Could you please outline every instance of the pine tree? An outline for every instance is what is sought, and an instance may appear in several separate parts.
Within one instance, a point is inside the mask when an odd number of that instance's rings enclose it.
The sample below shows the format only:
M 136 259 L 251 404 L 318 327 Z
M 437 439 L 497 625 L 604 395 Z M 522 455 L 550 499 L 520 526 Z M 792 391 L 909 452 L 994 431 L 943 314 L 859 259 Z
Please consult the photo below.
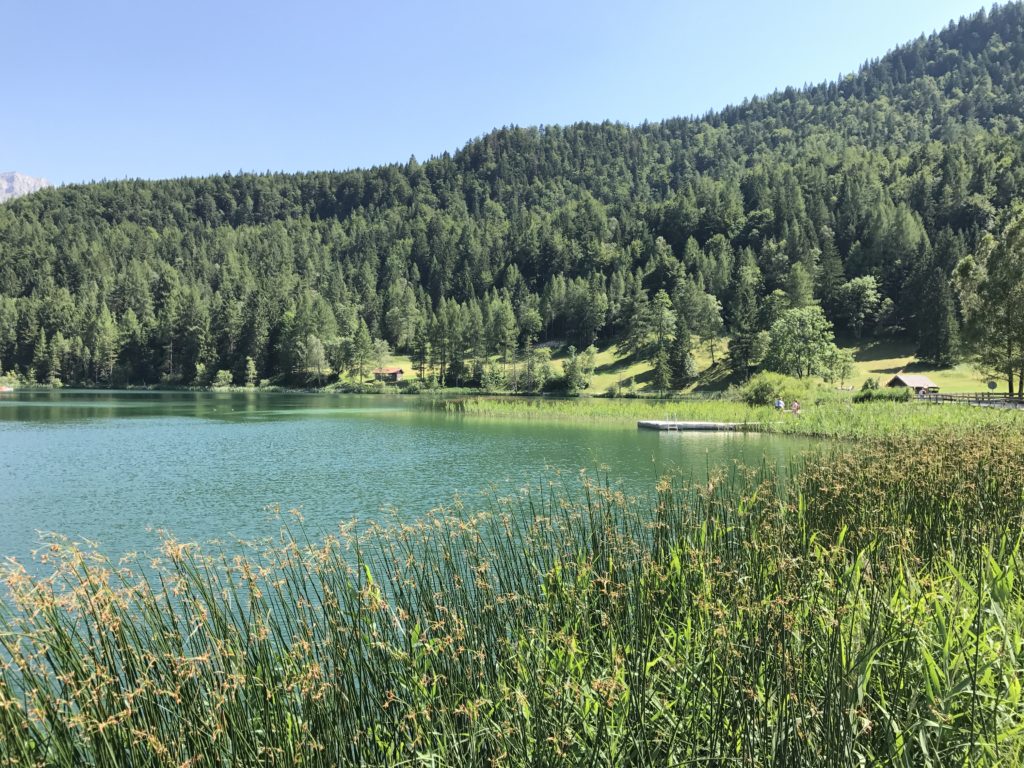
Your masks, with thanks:
M 652 376 L 652 384 L 657 391 L 664 392 L 671 388 L 672 380 L 672 372 L 669 361 L 669 353 L 665 348 L 660 348 L 656 354 L 653 361 Z
M 254 359 L 251 356 L 246 358 L 245 377 L 245 386 L 251 388 L 256 386 L 258 377 L 258 373 Z
M 67 352 L 67 343 L 60 331 L 57 331 L 49 342 L 48 377 L 50 381 L 63 382 L 63 359 Z
M 745 378 L 749 376 L 751 367 L 757 363 L 764 350 L 759 336 L 758 319 L 758 308 L 755 289 L 757 277 L 751 268 L 746 268 L 739 271 L 730 311 L 732 322 L 732 339 L 729 346 L 729 357 L 732 368 Z
M 937 267 L 932 272 L 925 285 L 925 293 L 929 298 L 929 312 L 919 323 L 919 333 L 917 358 L 944 368 L 951 366 L 956 362 L 959 346 L 959 325 L 949 283 Z
M 675 389 L 681 389 L 689 385 L 696 376 L 696 365 L 692 353 L 691 332 L 685 315 L 679 313 L 676 320 L 675 335 L 675 340 L 669 348 L 668 363 L 671 387 Z
M 426 380 L 426 369 L 430 362 L 432 354 L 432 349 L 430 340 L 426 328 L 426 323 L 421 323 L 416 331 L 414 340 L 412 360 L 418 371 L 418 375 L 421 380 Z
M 672 303 L 666 291 L 661 289 L 655 295 L 649 306 L 649 324 L 654 350 L 655 357 L 665 351 L 675 338 L 675 331 L 676 315 L 672 307 Z
M 36 380 L 41 383 L 48 382 L 49 353 L 46 335 L 44 329 L 40 328 L 33 350 L 31 366 L 35 374 Z
M 356 332 L 351 342 L 351 352 L 350 356 L 352 372 L 356 377 L 358 383 L 362 383 L 365 378 L 365 371 L 373 353 L 372 340 L 366 322 L 360 317 Z
M 628 356 L 639 355 L 646 349 L 651 329 L 651 316 L 650 303 L 647 293 L 638 283 L 635 291 L 627 300 L 624 309 L 625 332 L 624 337 L 619 345 L 620 350 Z
M 118 329 L 108 308 L 104 303 L 102 307 L 94 329 L 93 342 L 93 362 L 96 367 L 98 379 L 108 384 L 112 382 L 113 370 L 120 352 L 120 345 Z
M 840 287 L 845 281 L 845 275 L 843 263 L 835 246 L 832 232 L 827 228 L 821 233 L 820 239 L 823 244 L 817 279 L 817 286 L 815 294 L 828 315 L 836 311 L 836 295 Z
M 790 268 L 786 282 L 786 292 L 792 308 L 799 308 L 811 305 L 814 301 L 813 280 L 804 265 L 797 261 Z

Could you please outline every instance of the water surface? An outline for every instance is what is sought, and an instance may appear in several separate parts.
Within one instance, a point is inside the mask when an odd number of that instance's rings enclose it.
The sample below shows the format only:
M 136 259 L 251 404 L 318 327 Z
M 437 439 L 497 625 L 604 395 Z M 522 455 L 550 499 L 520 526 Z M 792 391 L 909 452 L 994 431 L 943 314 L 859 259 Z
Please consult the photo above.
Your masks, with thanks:
M 726 433 L 660 433 L 637 430 L 633 425 L 601 425 L 482 419 L 432 411 L 416 398 L 317 394 L 103 392 L 67 391 L 0 394 L 0 556 L 25 557 L 38 543 L 40 530 L 96 541 L 113 554 L 152 548 L 156 529 L 169 530 L 180 539 L 202 541 L 260 537 L 279 527 L 268 507 L 299 508 L 313 529 L 331 529 L 351 518 L 366 522 L 396 515 L 408 521 L 458 495 L 469 508 L 489 494 L 506 495 L 554 478 L 573 487 L 582 468 L 592 475 L 604 472 L 631 493 L 649 493 L 658 477 L 672 469 L 701 478 L 709 468 L 732 464 L 783 463 L 807 442 L 773 436 Z

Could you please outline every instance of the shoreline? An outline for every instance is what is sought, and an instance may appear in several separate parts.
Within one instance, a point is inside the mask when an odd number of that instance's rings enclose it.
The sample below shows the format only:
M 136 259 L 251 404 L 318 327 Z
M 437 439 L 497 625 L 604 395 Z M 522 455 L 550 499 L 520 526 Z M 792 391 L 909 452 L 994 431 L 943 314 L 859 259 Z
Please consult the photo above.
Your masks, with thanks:
M 124 389 L 45 388 L 24 388 L 5 394 L 66 392 L 71 393 L 95 392 L 108 394 L 179 393 L 195 394 L 347 396 L 370 395 L 408 398 L 410 405 L 475 418 L 506 418 L 545 422 L 600 423 L 635 426 L 640 421 L 724 422 L 734 425 L 732 432 L 774 434 L 804 437 L 879 441 L 902 436 L 985 430 L 998 434 L 1024 431 L 1024 411 L 967 407 L 948 404 L 942 406 L 921 402 L 876 402 L 854 403 L 849 396 L 831 392 L 815 401 L 806 401 L 800 416 L 780 415 L 771 406 L 752 406 L 733 398 L 613 398 L 597 396 L 559 396 L 436 390 L 409 394 L 394 389 L 367 392 L 320 389 L 259 388 L 135 387 Z

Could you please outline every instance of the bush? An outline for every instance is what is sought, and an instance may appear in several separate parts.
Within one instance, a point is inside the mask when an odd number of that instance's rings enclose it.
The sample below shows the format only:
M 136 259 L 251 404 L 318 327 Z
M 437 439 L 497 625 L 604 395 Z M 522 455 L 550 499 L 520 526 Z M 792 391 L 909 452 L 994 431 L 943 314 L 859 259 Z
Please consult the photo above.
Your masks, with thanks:
M 570 394 L 576 395 L 588 387 L 592 378 L 596 365 L 596 348 L 592 345 L 583 352 L 578 354 L 574 346 L 568 346 L 568 358 L 563 362 L 564 376 L 564 389 Z
M 489 363 L 483 367 L 480 385 L 483 390 L 489 392 L 496 392 L 504 390 L 506 386 L 506 381 L 504 373 L 500 366 L 495 363 Z
M 780 397 L 788 404 L 794 400 L 809 400 L 815 387 L 812 383 L 774 372 L 764 371 L 755 375 L 739 388 L 738 393 L 739 397 L 750 406 L 768 406 L 773 404 L 776 398 Z
M 861 388 L 863 389 L 853 396 L 853 403 L 880 402 L 908 402 L 913 399 L 912 391 L 908 388 L 901 388 L 874 389 L 866 388 Z
M 231 370 L 217 370 L 217 372 L 214 379 L 213 386 L 217 388 L 224 388 L 232 386 L 233 380 L 233 376 Z

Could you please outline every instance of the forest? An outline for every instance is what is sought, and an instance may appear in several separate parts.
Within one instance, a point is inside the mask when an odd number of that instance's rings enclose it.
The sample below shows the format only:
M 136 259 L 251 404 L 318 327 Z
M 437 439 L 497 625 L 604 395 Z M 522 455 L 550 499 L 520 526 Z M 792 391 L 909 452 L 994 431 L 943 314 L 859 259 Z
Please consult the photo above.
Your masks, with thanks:
M 501 387 L 511 361 L 543 361 L 545 347 L 617 344 L 623 354 L 651 361 L 659 389 L 684 388 L 694 377 L 692 346 L 728 336 L 727 363 L 740 379 L 761 367 L 801 376 L 837 377 L 847 362 L 834 341 L 894 338 L 914 341 L 919 359 L 942 366 L 969 358 L 1011 392 L 1024 392 L 1024 85 L 1024 5 L 1015 2 L 984 11 L 893 50 L 837 81 L 784 90 L 704 115 L 633 126 L 615 123 L 502 128 L 431 159 L 342 172 L 240 174 L 158 181 L 124 180 L 51 188 L 0 206 L 0 371 L 43 383 L 98 386 L 286 383 L 313 384 L 339 375 L 360 382 L 390 351 L 409 355 L 423 377 L 444 385 Z

